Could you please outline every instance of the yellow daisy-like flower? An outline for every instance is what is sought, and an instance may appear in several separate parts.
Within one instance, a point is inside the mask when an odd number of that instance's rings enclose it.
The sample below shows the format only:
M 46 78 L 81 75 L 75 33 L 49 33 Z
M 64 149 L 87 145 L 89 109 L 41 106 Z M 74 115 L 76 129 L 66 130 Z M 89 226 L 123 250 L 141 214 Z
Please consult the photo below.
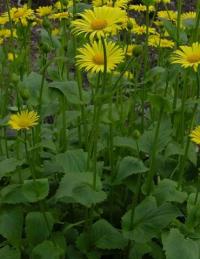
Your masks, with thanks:
M 5 25 L 9 20 L 9 18 L 5 16 L 0 16 L 0 25 Z
M 92 2 L 93 6 L 98 7 L 104 6 L 104 5 L 112 7 L 116 7 L 124 9 L 126 9 L 128 4 L 130 0 L 115 0 L 117 1 L 109 0 L 93 0 Z
M 153 47 L 168 48 L 173 48 L 175 44 L 174 43 L 174 42 L 165 38 L 160 38 L 160 36 L 156 35 L 151 35 L 148 40 L 148 45 Z
M 85 69 L 85 71 L 89 71 L 94 73 L 103 72 L 104 70 L 104 52 L 102 42 L 100 41 L 96 42 L 96 41 L 90 44 L 85 44 L 85 46 L 79 49 L 78 50 L 79 54 L 76 56 L 77 64 L 81 69 Z M 110 72 L 115 69 L 116 66 L 123 61 L 124 57 L 124 51 L 118 46 L 113 42 L 105 42 L 107 61 L 107 72 Z
M 10 10 L 10 14 L 12 21 L 14 21 L 16 23 L 20 23 L 24 26 L 26 26 L 28 25 L 28 21 L 33 20 L 35 18 L 34 13 L 35 12 L 26 5 L 22 6 L 24 7 L 20 7 L 18 8 L 14 7 Z M 6 13 L 5 12 L 4 17 L 7 17 L 8 20 L 8 13 Z
M 67 2 L 69 1 L 64 1 L 66 2 L 62 1 L 63 2 L 62 6 L 60 1 L 57 1 L 54 5 L 55 8 L 60 11 L 63 10 L 67 9 Z
M 167 20 L 176 21 L 177 19 L 177 12 L 172 10 L 167 10 L 169 11 L 158 11 L 157 15 L 160 20 Z
M 145 5 L 140 4 L 138 5 L 130 5 L 129 9 L 137 12 L 146 12 L 147 10 L 147 6 Z M 149 9 L 150 12 L 155 11 L 155 7 L 151 5 L 150 4 Z
M 41 17 L 47 16 L 51 14 L 52 12 L 52 6 L 43 6 L 36 9 L 36 11 L 37 15 Z
M 146 34 L 147 29 L 146 25 L 137 25 L 133 26 L 132 32 L 137 35 L 141 35 Z M 156 32 L 155 28 L 151 27 L 149 27 L 148 30 L 150 34 L 155 34 Z
M 187 20 L 195 20 L 196 18 L 196 12 L 185 12 L 187 13 L 183 13 L 181 16 L 181 19 L 182 21 Z
M 26 111 L 17 112 L 19 113 L 10 116 L 10 120 L 8 122 L 12 129 L 19 130 L 25 129 L 27 130 L 34 126 L 38 124 L 39 117 L 37 113 L 38 112 L 32 111 L 24 110 Z
M 135 49 L 139 46 L 136 44 L 130 44 L 127 46 L 125 46 L 124 51 L 127 56 L 132 56 L 133 54 L 134 49 Z
M 0 37 L 3 38 L 7 38 L 11 37 L 11 30 L 9 29 L 1 29 L 0 32 Z M 16 30 L 13 30 L 13 36 L 16 37 L 17 37 Z
M 200 126 L 197 126 L 190 134 L 189 136 L 191 137 L 191 141 L 197 144 L 198 145 L 200 145 Z
M 197 72 L 199 64 L 200 64 L 200 43 L 196 42 L 191 45 L 193 46 L 180 46 L 180 49 L 175 51 L 172 56 L 171 59 L 172 63 L 175 64 L 179 64 L 184 68 L 192 67 L 193 68 L 195 72 Z
M 171 0 L 157 0 L 154 2 L 159 3 L 163 3 L 167 4 L 171 2 Z
M 56 13 L 49 16 L 49 19 L 60 20 L 69 18 L 69 13 L 67 12 L 59 12 L 61 13 Z
M 92 40 L 96 35 L 98 38 L 103 37 L 107 34 L 110 33 L 114 34 L 117 30 L 121 29 L 124 22 L 126 18 L 126 12 L 122 10 L 119 8 L 103 6 L 104 7 L 97 7 L 93 9 L 95 10 L 86 10 L 82 13 L 79 15 L 83 18 L 82 19 L 78 19 L 72 22 L 73 28 L 73 32 L 78 35 L 81 34 L 89 35 Z
M 12 62 L 13 61 L 15 60 L 13 59 L 19 55 L 15 54 L 14 56 L 14 53 L 10 52 L 8 54 L 8 60 Z

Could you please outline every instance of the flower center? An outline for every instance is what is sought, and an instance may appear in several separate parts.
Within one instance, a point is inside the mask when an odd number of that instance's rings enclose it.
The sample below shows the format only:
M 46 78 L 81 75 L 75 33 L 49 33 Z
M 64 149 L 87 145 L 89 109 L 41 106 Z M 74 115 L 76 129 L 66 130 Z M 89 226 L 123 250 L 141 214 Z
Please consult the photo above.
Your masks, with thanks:
M 104 55 L 102 53 L 98 53 L 96 54 L 95 54 L 93 58 L 93 62 L 98 65 L 103 65 L 104 63 Z
M 96 19 L 92 21 L 91 24 L 91 28 L 94 30 L 100 30 L 104 29 L 107 25 L 107 21 L 104 19 Z
M 23 17 L 25 12 L 23 11 L 25 10 L 19 10 L 14 13 L 14 17 L 15 19 Z
M 190 55 L 189 55 L 187 59 L 189 63 L 193 63 L 200 62 L 200 55 L 198 55 L 195 53 Z

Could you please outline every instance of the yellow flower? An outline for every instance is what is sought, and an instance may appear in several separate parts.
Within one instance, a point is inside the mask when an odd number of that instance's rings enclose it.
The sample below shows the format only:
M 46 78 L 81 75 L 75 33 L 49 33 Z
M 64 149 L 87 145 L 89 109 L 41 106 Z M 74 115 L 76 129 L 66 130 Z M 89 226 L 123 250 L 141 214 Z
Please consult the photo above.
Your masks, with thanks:
M 59 35 L 60 31 L 58 28 L 56 28 L 52 30 L 51 34 L 54 36 L 55 36 Z
M 200 145 L 200 126 L 197 126 L 190 134 L 189 136 L 191 137 L 191 141 L 197 144 L 198 145 Z
M 165 38 L 160 38 L 160 36 L 158 35 L 151 35 L 148 40 L 149 40 L 148 43 L 148 45 L 153 47 L 168 48 L 173 48 L 174 46 L 174 42 Z
M 162 20 L 167 20 L 176 21 L 177 19 L 177 12 L 172 10 L 167 10 L 169 11 L 159 11 L 157 14 L 158 18 Z
M 117 1 L 109 0 L 93 0 L 92 3 L 94 7 L 100 7 L 105 5 L 108 6 L 112 7 L 116 7 L 124 9 L 126 9 L 128 4 L 130 0 L 115 0 Z
M 11 37 L 11 30 L 9 29 L 0 29 L 0 37 L 3 38 L 7 38 Z M 13 36 L 16 37 L 17 37 L 16 30 L 13 31 Z
M 200 43 L 196 42 L 191 45 L 193 46 L 180 46 L 180 49 L 175 51 L 173 54 L 171 59 L 172 63 L 177 64 L 179 64 L 184 68 L 192 67 L 193 68 L 195 72 L 197 72 L 199 64 L 200 64 Z
M 130 7 L 130 11 L 131 10 L 138 12 L 143 12 L 147 11 L 147 9 L 146 5 L 142 5 L 141 4 L 137 5 L 130 5 L 129 9 Z M 150 12 L 155 11 L 155 7 L 151 5 L 150 4 L 149 9 Z
M 10 14 L 12 21 L 14 21 L 16 23 L 21 23 L 23 26 L 27 26 L 28 25 L 28 21 L 33 20 L 35 18 L 34 13 L 35 12 L 31 9 L 27 7 L 29 6 L 25 5 L 23 7 L 19 7 L 19 8 L 14 7 L 10 10 Z M 8 20 L 8 13 L 6 13 L 5 12 L 4 17 L 7 17 Z
M 9 18 L 5 16 L 0 16 L 0 25 L 5 25 L 9 20 Z
M 82 19 L 78 19 L 72 22 L 73 27 L 73 32 L 78 35 L 83 33 L 87 36 L 89 34 L 91 39 L 93 39 L 96 35 L 98 38 L 106 36 L 105 35 L 105 34 L 112 33 L 114 34 L 118 29 L 121 29 L 123 23 L 126 17 L 126 12 L 122 10 L 119 8 L 103 6 L 104 7 L 97 7 L 93 9 L 95 10 L 85 10 L 84 13 L 83 13 L 79 15 L 83 18 Z
M 134 49 L 138 47 L 138 45 L 136 44 L 130 44 L 127 46 L 125 46 L 124 51 L 127 56 L 132 56 L 133 54 Z
M 67 12 L 59 12 L 61 13 L 56 13 L 49 16 L 50 19 L 58 20 L 67 19 L 69 17 L 69 13 Z
M 134 25 L 136 26 L 133 26 L 132 32 L 137 35 L 141 35 L 146 34 L 147 29 L 146 25 L 140 25 L 142 26 L 138 25 Z M 150 34 L 155 34 L 156 32 L 155 28 L 151 27 L 148 28 Z
M 157 3 L 165 3 L 166 4 L 171 2 L 171 0 L 156 0 Z
M 42 17 L 50 15 L 52 12 L 52 6 L 43 6 L 36 9 L 36 11 L 38 16 Z
M 8 54 L 8 60 L 12 62 L 13 60 L 14 62 L 14 58 L 18 56 L 15 54 L 14 56 L 14 53 L 10 52 Z
M 34 126 L 38 124 L 39 117 L 37 113 L 38 112 L 32 111 L 24 110 L 26 111 L 17 112 L 19 113 L 10 116 L 10 121 L 9 119 L 8 123 L 11 127 L 11 128 L 16 130 L 27 129 L 27 130 Z
M 195 21 L 196 17 L 196 12 L 185 12 L 187 13 L 183 13 L 181 16 L 182 22 L 183 20 L 187 20 L 194 19 Z
M 64 2 L 65 1 L 62 1 L 63 3 L 62 6 L 60 1 L 57 1 L 54 5 L 55 8 L 60 11 L 63 10 L 65 10 L 67 7 L 67 1 Z
M 85 44 L 85 46 L 79 49 L 78 50 L 79 54 L 76 56 L 77 64 L 81 69 L 85 69 L 86 71 L 95 72 L 97 73 L 101 71 L 102 73 L 104 70 L 104 52 L 102 42 L 100 41 L 96 42 L 96 41 L 90 44 Z M 124 57 L 124 51 L 113 42 L 105 42 L 107 61 L 107 72 L 110 72 L 115 69 L 115 68 L 119 63 L 123 61 Z

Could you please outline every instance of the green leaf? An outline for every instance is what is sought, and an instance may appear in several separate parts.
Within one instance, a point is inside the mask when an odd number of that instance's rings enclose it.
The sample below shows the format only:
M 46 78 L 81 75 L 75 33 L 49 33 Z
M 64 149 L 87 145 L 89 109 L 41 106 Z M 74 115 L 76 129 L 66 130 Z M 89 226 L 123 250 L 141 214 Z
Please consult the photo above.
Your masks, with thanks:
M 33 246 L 38 244 L 40 243 L 49 237 L 52 230 L 54 224 L 54 220 L 51 214 L 52 213 L 46 212 L 43 213 L 39 212 L 29 212 L 26 217 L 26 221 L 25 230 L 26 234 L 29 244 Z
M 137 158 L 129 156 L 125 157 L 120 161 L 117 177 L 117 180 L 121 181 L 122 180 L 134 174 L 140 174 L 145 172 L 148 171 L 148 168 L 144 165 L 142 161 Z
M 8 158 L 10 159 L 6 159 L 2 161 L 0 161 L 0 179 L 5 176 L 9 173 L 10 173 L 16 170 L 17 166 L 20 166 L 22 163 L 22 161 L 20 161 L 14 158 Z
M 72 173 L 85 172 L 85 171 L 87 167 L 87 153 L 80 149 L 76 150 L 69 150 L 64 153 L 63 153 L 56 155 L 55 160 L 56 158 L 56 163 L 62 168 L 65 173 Z
M 0 234 L 5 238 L 14 246 L 19 246 L 21 241 L 22 230 L 23 226 L 23 213 L 21 209 L 19 208 L 1 208 L 0 213 Z
M 166 112 L 171 112 L 172 108 L 172 105 L 168 98 L 158 94 L 148 94 L 148 98 L 153 108 L 157 109 L 159 112 L 161 108 L 161 106 L 165 113 Z
M 122 234 L 120 233 L 118 229 L 114 228 L 110 223 L 103 219 L 99 219 L 92 227 L 92 240 L 94 240 L 94 244 L 95 244 L 97 248 L 104 249 L 120 249 L 124 248 L 127 244 L 127 240 L 123 238 Z
M 5 259 L 21 259 L 20 251 L 16 249 L 12 248 L 8 246 L 5 246 L 1 248 L 0 251 L 0 258 Z
M 199 247 L 198 243 L 188 238 L 184 238 L 183 233 L 182 235 L 178 229 L 171 229 L 169 233 L 167 235 L 163 235 L 162 238 L 163 243 L 163 247 L 165 251 L 166 255 L 166 259 L 179 259 L 177 258 L 186 259 L 198 259 L 200 258 Z
M 137 150 L 137 147 L 136 142 L 133 138 L 127 137 L 121 137 L 118 136 L 114 137 L 114 146 L 122 148 L 128 148 L 132 149 Z
M 67 173 L 62 179 L 59 187 L 55 196 L 56 199 L 64 201 L 68 203 L 75 202 L 76 202 L 88 207 L 94 204 L 101 202 L 106 199 L 106 194 L 100 189 L 102 188 L 100 179 L 97 175 L 97 180 L 96 188 L 94 191 L 93 184 L 93 174 L 88 172 L 83 173 L 77 172 L 75 173 Z
M 22 191 L 25 198 L 30 202 L 37 202 L 40 200 L 42 200 L 47 197 L 47 196 L 49 192 L 49 186 L 48 179 L 46 178 L 42 179 L 30 180 L 25 180 L 23 185 L 22 187 Z
M 22 192 L 22 185 L 20 184 L 11 184 L 7 186 L 0 191 L 0 200 L 2 203 L 13 204 L 23 203 L 27 202 L 27 200 L 24 196 Z
M 74 104 L 83 104 L 88 103 L 89 99 L 89 97 L 88 93 L 84 90 L 82 90 L 83 95 L 83 99 L 81 101 L 80 96 L 77 82 L 75 81 L 67 81 L 61 82 L 57 81 L 59 82 L 54 82 L 49 84 L 49 87 L 53 89 L 55 89 L 62 93 L 66 98 L 69 103 Z
M 45 241 L 35 247 L 34 248 L 32 251 L 32 258 L 35 259 L 39 259 L 37 258 L 44 259 L 60 259 L 62 255 L 63 257 L 63 252 L 64 252 L 60 247 L 56 246 L 55 245 L 52 241 L 46 240 Z
M 152 125 L 151 126 L 148 130 L 144 131 L 143 135 L 141 137 L 138 142 L 139 144 L 139 150 L 147 153 L 151 154 L 152 150 L 153 150 L 155 134 L 157 126 L 157 123 L 156 123 Z M 161 122 L 159 133 L 158 135 L 157 148 L 157 153 L 158 153 L 164 150 L 164 149 L 170 141 L 170 136 L 172 132 L 171 125 L 170 121 L 167 119 Z
M 182 192 L 178 190 L 178 186 L 177 182 L 173 181 L 169 179 L 164 179 L 156 186 L 154 191 L 154 195 L 159 203 L 160 204 L 161 204 L 167 201 L 170 202 L 175 202 L 182 203 L 186 200 L 187 196 L 187 194 L 186 192 Z
M 130 210 L 123 216 L 122 221 L 123 230 L 126 237 L 139 243 L 144 243 L 148 241 L 152 238 L 157 236 L 161 231 L 164 228 L 173 221 L 176 217 L 181 215 L 180 211 L 174 206 L 168 203 L 165 203 L 159 207 L 157 207 L 156 201 L 154 197 L 150 196 L 144 200 L 135 208 L 133 220 L 131 225 L 132 212 Z

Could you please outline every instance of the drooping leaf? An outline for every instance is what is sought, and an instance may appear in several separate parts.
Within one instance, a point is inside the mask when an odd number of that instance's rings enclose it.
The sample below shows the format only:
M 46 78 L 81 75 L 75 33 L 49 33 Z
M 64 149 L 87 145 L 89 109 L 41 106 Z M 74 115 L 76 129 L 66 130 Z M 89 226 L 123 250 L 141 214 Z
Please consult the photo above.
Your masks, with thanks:
M 21 251 L 14 248 L 12 248 L 8 246 L 5 246 L 1 248 L 0 251 L 0 258 L 7 259 L 20 259 L 21 257 L 20 252 Z
M 23 224 L 23 213 L 21 209 L 19 208 L 1 208 L 0 211 L 0 234 L 7 239 L 9 243 L 16 247 L 20 245 L 22 232 Z
M 156 186 L 154 191 L 154 195 L 159 203 L 161 204 L 164 202 L 175 202 L 182 203 L 186 200 L 187 196 L 187 194 L 188 193 L 179 191 L 177 187 L 178 186 L 177 182 L 173 181 L 169 179 L 164 179 Z
M 28 241 L 31 246 L 37 245 L 49 237 L 50 233 L 52 230 L 54 224 L 54 220 L 51 214 L 52 213 L 46 212 L 43 213 L 35 211 L 37 212 L 29 212 L 26 217 L 26 221 L 25 230 Z
M 40 244 L 35 247 L 34 248 L 32 252 L 32 258 L 35 259 L 39 258 L 42 259 L 60 259 L 63 254 L 64 251 L 59 247 L 53 243 L 53 242 L 49 240 L 45 240 Z
M 0 161 L 0 179 L 5 176 L 9 173 L 14 172 L 12 171 L 16 170 L 17 166 L 20 166 L 22 163 L 22 161 L 20 161 L 14 158 L 10 158 Z
M 134 174 L 140 174 L 145 172 L 149 170 L 148 169 L 144 164 L 142 161 L 137 158 L 129 156 L 125 157 L 120 161 L 117 177 L 117 180 L 121 181 L 122 180 Z
M 22 187 L 22 191 L 25 198 L 30 202 L 36 202 L 44 199 L 48 195 L 49 191 L 49 185 L 47 177 L 42 179 L 30 180 L 25 180 L 23 185 Z
M 100 179 L 97 175 L 96 182 L 96 187 L 94 190 L 93 185 L 93 174 L 89 172 L 78 172 L 74 173 L 66 173 L 62 179 L 59 187 L 55 196 L 56 199 L 61 200 L 67 202 L 76 202 L 81 204 L 85 206 L 90 206 L 97 203 L 102 202 L 106 197 L 106 193 L 101 190 L 102 188 Z
M 64 153 L 58 154 L 55 158 L 58 165 L 62 168 L 65 173 L 70 173 L 85 172 L 85 171 L 87 167 L 87 153 L 80 149 L 76 150 L 69 150 Z
M 169 203 L 165 203 L 158 207 L 155 198 L 151 196 L 149 196 L 139 204 L 135 209 L 133 219 L 132 216 L 132 211 L 130 210 L 123 216 L 122 221 L 123 230 L 126 237 L 130 239 L 140 243 L 144 243 L 148 241 L 152 238 L 157 236 L 161 231 L 165 227 L 173 220 L 178 216 L 181 215 L 180 211 L 174 206 Z
M 175 259 L 179 258 L 184 259 L 199 259 L 200 257 L 199 248 L 199 244 L 191 239 L 190 239 L 187 237 L 186 239 L 183 234 L 182 235 L 178 229 L 176 229 L 172 228 L 168 234 L 162 236 L 163 246 L 165 251 L 166 257 L 166 259 Z

